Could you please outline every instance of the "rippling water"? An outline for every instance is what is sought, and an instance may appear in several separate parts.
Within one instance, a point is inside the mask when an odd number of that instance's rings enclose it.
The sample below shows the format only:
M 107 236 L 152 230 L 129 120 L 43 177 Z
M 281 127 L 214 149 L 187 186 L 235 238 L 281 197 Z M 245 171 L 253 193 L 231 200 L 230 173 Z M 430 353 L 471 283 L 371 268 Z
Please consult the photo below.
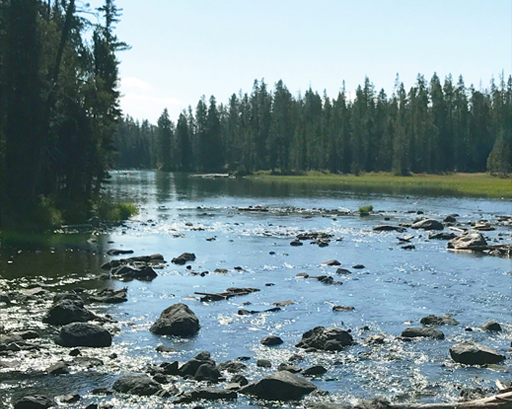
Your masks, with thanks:
M 498 216 L 511 214 L 509 201 L 340 191 L 335 188 L 306 185 L 261 184 L 256 181 L 227 179 L 206 180 L 167 173 L 143 172 L 114 172 L 109 189 L 113 196 L 136 203 L 142 211 L 128 223 L 103 231 L 49 235 L 44 242 L 38 241 L 3 250 L 0 291 L 21 291 L 38 285 L 56 293 L 82 286 L 85 290 L 128 287 L 128 302 L 116 305 L 90 305 L 96 313 L 112 315 L 118 329 L 111 349 L 82 349 L 85 355 L 101 358 L 105 365 L 85 370 L 74 365 L 70 375 L 52 377 L 39 373 L 58 360 L 69 360 L 68 351 L 43 340 L 44 352 L 23 351 L 0 359 L 18 364 L 16 370 L 30 371 L 31 377 L 9 369 L 0 369 L 0 393 L 13 398 L 29 391 L 43 391 L 50 394 L 79 393 L 84 397 L 77 407 L 104 400 L 88 393 L 97 386 L 110 387 L 120 374 L 142 372 L 147 365 L 176 360 L 185 361 L 206 349 L 218 363 L 241 356 L 250 356 L 244 375 L 252 381 L 272 372 L 296 352 L 305 357 L 297 363 L 302 369 L 319 363 L 329 370 L 312 381 L 336 402 L 383 397 L 393 401 L 413 400 L 426 402 L 456 400 L 462 387 L 491 388 L 496 380 L 510 380 L 511 288 L 510 259 L 447 252 L 445 241 L 429 240 L 426 232 L 408 229 L 416 250 L 406 251 L 398 243 L 396 232 L 374 233 L 373 225 L 412 222 L 420 212 L 439 220 L 456 212 L 461 223 L 486 219 L 495 224 Z M 104 255 L 110 248 L 131 249 L 137 255 L 161 253 L 168 262 L 153 282 L 99 280 L 100 264 L 113 258 Z M 180 340 L 152 335 L 148 329 L 163 310 L 176 302 L 185 302 L 201 320 L 201 330 L 194 339 Z M 319 325 L 350 329 L 358 344 L 338 353 L 304 353 L 294 347 L 305 331 Z M 505 363 L 487 368 L 463 367 L 450 360 L 448 348 L 463 339 L 472 339 L 507 355 Z M 40 321 L 49 302 L 34 301 L 25 305 L 0 306 L 0 321 L 5 331 L 30 327 L 50 334 L 56 331 Z M 407 326 L 420 326 L 419 319 L 430 314 L 440 315 L 451 313 L 461 324 L 439 327 L 447 337 L 441 341 L 423 339 L 405 343 L 395 339 Z M 230 287 L 258 287 L 260 292 L 216 302 L 202 303 L 195 292 L 221 292 Z M 334 236 L 328 247 L 321 248 L 306 241 L 302 247 L 289 246 L 296 233 L 321 230 Z M 160 407 L 171 404 L 169 400 L 114 397 L 106 398 L 118 407 Z M 241 316 L 236 313 L 242 308 L 260 311 L 274 307 L 272 303 L 287 300 L 294 302 L 277 312 Z M 510 243 L 511 227 L 501 226 L 485 235 L 492 241 Z M 301 272 L 311 275 L 331 275 L 343 285 L 327 286 L 315 280 L 295 278 Z M 196 253 L 191 271 L 169 261 L 184 252 Z M 475 328 L 490 319 L 498 320 L 505 330 L 500 333 L 486 333 Z M 258 403 L 244 397 L 228 404 L 208 404 L 215 407 L 258 407 Z M 353 210 L 371 204 L 377 212 L 366 218 L 344 213 L 346 209 Z M 335 268 L 321 264 L 330 259 L 337 259 L 353 274 L 338 276 Z M 361 339 L 381 333 L 387 337 L 384 345 L 364 346 Z M 258 342 L 270 334 L 280 336 L 285 344 L 268 348 Z M 154 348 L 161 343 L 178 349 L 176 354 L 159 354 Z M 256 368 L 256 359 L 265 358 L 272 360 L 272 369 Z M 269 212 L 246 212 L 237 208 L 264 205 Z M 355 311 L 332 312 L 332 305 L 353 306 Z M 184 382 L 178 388 L 192 388 L 195 384 Z M 354 264 L 364 264 L 364 269 L 353 269 Z M 190 273 L 209 271 L 204 277 Z M 228 273 L 214 273 L 215 269 L 226 269 Z

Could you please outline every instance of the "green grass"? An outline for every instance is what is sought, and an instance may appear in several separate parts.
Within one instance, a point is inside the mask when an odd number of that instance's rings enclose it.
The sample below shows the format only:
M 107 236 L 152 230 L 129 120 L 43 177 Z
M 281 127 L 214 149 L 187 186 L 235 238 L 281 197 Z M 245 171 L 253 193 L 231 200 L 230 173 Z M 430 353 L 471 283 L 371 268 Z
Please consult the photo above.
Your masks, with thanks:
M 484 173 L 458 173 L 446 175 L 437 175 L 415 174 L 411 176 L 396 176 L 385 173 L 368 173 L 360 176 L 348 175 L 339 175 L 320 172 L 308 172 L 304 175 L 292 176 L 277 176 L 271 175 L 267 172 L 259 172 L 250 178 L 255 181 L 266 183 L 274 182 L 285 183 L 323 185 L 327 187 L 346 190 L 384 192 L 392 193 L 464 196 L 475 197 L 502 198 L 512 198 L 512 179 L 495 177 Z

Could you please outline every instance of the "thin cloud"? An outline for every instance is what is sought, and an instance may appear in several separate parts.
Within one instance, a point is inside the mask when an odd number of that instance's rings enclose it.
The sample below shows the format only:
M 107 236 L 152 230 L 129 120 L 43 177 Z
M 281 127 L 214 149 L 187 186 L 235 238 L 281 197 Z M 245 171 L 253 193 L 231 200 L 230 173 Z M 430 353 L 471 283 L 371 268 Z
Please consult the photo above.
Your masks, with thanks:
M 121 78 L 121 87 L 132 88 L 134 88 L 149 91 L 154 89 L 152 85 L 144 81 L 134 77 L 123 77 L 125 78 Z

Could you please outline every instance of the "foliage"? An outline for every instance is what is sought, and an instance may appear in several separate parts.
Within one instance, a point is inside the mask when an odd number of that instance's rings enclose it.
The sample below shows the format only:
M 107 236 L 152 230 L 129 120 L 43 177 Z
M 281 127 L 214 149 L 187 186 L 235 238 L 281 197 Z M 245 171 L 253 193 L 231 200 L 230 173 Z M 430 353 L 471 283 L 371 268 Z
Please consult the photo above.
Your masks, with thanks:
M 365 206 L 359 207 L 359 210 L 357 210 L 361 213 L 368 213 L 372 211 L 373 211 L 373 206 L 371 205 L 367 205 L 369 206 Z
M 55 224 L 58 220 L 77 221 L 86 219 L 91 211 L 91 204 L 100 195 L 102 184 L 114 160 L 113 137 L 117 129 L 119 116 L 118 65 L 116 52 L 126 48 L 114 35 L 114 24 L 118 21 L 119 11 L 112 0 L 107 0 L 98 10 L 104 24 L 93 24 L 81 16 L 84 10 L 72 0 L 51 3 L 39 0 L 0 0 L 0 18 L 2 34 L 0 42 L 0 143 L 2 223 L 4 227 L 36 229 L 47 224 Z M 92 42 L 88 39 L 92 30 Z
M 131 217 L 135 215 L 139 212 L 138 208 L 133 203 L 119 202 L 117 203 L 111 199 L 103 198 L 97 202 L 94 207 L 95 213 L 100 219 L 110 221 L 122 221 L 127 220 Z
M 208 100 L 203 96 L 194 110 L 190 107 L 180 114 L 176 128 L 171 124 L 172 141 L 164 148 L 169 155 L 170 170 L 183 171 L 215 172 L 225 170 L 238 174 L 249 174 L 263 170 L 278 174 L 299 174 L 313 170 L 363 175 L 367 172 L 390 172 L 397 176 L 406 176 L 416 173 L 479 172 L 506 173 L 512 164 L 512 77 L 506 81 L 502 75 L 498 84 L 491 80 L 489 89 L 476 90 L 473 86 L 466 87 L 462 76 L 456 81 L 449 75 L 442 81 L 435 73 L 429 81 L 422 75 L 418 75 L 415 84 L 407 91 L 397 75 L 392 96 L 387 96 L 383 89 L 379 92 L 368 78 L 356 89 L 355 96 L 351 101 L 343 87 L 336 98 L 330 98 L 308 89 L 304 95 L 292 96 L 282 81 L 278 81 L 272 91 L 263 81 L 255 81 L 251 93 L 232 94 L 226 105 L 219 104 L 213 96 Z M 134 124 L 128 117 L 120 129 L 124 136 L 118 143 L 121 158 L 131 156 L 136 150 L 125 146 L 136 147 L 145 168 L 152 162 L 148 155 L 155 150 L 155 140 L 148 136 L 148 125 Z M 136 167 L 138 162 L 132 161 L 130 167 Z M 126 132 L 126 124 L 130 124 L 130 131 Z

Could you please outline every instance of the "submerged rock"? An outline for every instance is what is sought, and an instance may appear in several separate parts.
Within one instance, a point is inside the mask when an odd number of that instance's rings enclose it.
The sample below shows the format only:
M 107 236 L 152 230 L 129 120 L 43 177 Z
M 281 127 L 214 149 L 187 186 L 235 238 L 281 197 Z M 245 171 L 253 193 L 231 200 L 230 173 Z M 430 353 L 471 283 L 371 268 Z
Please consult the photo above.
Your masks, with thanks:
M 63 326 L 55 341 L 59 345 L 66 347 L 86 346 L 87 347 L 107 347 L 111 345 L 112 341 L 112 336 L 107 330 L 97 325 L 86 323 L 76 322 Z
M 279 400 L 283 401 L 294 400 L 298 400 L 317 389 L 315 385 L 304 379 L 287 371 L 281 371 L 269 375 L 254 383 L 249 384 L 240 389 L 239 393 L 255 396 L 258 398 L 268 400 Z
M 110 289 L 104 289 L 99 291 L 94 295 L 90 297 L 90 301 L 101 303 L 119 303 L 127 301 L 127 295 L 128 287 L 123 288 L 118 290 Z
M 403 232 L 406 230 L 404 227 L 389 225 L 377 225 L 373 227 L 374 232 L 375 231 L 381 232 L 384 231 L 393 231 L 402 233 Z
M 444 339 L 444 334 L 442 331 L 429 327 L 409 327 L 404 330 L 400 336 L 408 338 L 423 337 L 437 339 Z
M 150 396 L 155 394 L 163 388 L 156 382 L 146 375 L 125 375 L 118 379 L 113 385 L 113 389 L 118 392 L 142 396 Z
M 222 399 L 231 400 L 238 398 L 238 393 L 232 390 L 220 389 L 208 387 L 202 387 L 194 390 L 189 391 L 185 392 L 179 396 L 172 403 L 177 404 L 190 403 L 202 399 L 207 400 L 218 400 Z
M 354 340 L 348 331 L 333 327 L 329 328 L 324 328 L 323 326 L 319 326 L 304 333 L 300 342 L 296 344 L 296 347 L 307 349 L 308 348 L 314 348 L 329 351 L 336 351 L 341 350 L 345 347 L 354 344 Z
M 122 267 L 112 269 L 111 273 L 113 277 L 121 278 L 124 280 L 131 280 L 136 279 L 142 281 L 151 281 L 158 276 L 154 269 L 150 266 L 143 266 L 140 268 L 136 268 L 126 265 L 120 266 Z
M 421 318 L 420 323 L 426 326 L 430 326 L 451 325 L 458 325 L 459 323 L 458 321 L 453 318 L 450 314 L 445 314 L 442 316 L 431 315 Z
M 440 222 L 434 219 L 426 219 L 415 222 L 411 226 L 411 228 L 415 229 L 432 230 L 443 230 L 444 228 L 443 224 Z
M 449 351 L 452 359 L 456 362 L 469 365 L 474 365 L 495 364 L 501 362 L 507 358 L 505 356 L 490 348 L 472 341 L 464 341 L 462 342 L 451 346 Z
M 155 323 L 151 326 L 150 331 L 153 333 L 161 335 L 172 335 L 184 337 L 190 337 L 196 334 L 200 328 L 199 319 L 188 306 L 182 303 L 178 303 L 173 305 L 162 312 L 160 316 Z
M 431 234 L 427 237 L 430 239 L 445 240 L 451 240 L 457 237 L 457 236 L 455 233 L 451 232 L 441 232 L 439 233 Z
M 327 372 L 327 369 L 321 365 L 314 365 L 302 371 L 301 374 L 305 376 L 314 376 L 321 375 Z
M 333 259 L 334 260 L 329 260 L 321 264 L 328 266 L 338 266 L 342 264 L 337 260 Z
M 355 310 L 355 308 L 350 306 L 345 306 L 337 305 L 332 307 L 332 310 L 336 312 L 353 311 Z
M 56 405 L 55 401 L 43 395 L 30 395 L 23 397 L 14 404 L 14 409 L 46 409 Z

